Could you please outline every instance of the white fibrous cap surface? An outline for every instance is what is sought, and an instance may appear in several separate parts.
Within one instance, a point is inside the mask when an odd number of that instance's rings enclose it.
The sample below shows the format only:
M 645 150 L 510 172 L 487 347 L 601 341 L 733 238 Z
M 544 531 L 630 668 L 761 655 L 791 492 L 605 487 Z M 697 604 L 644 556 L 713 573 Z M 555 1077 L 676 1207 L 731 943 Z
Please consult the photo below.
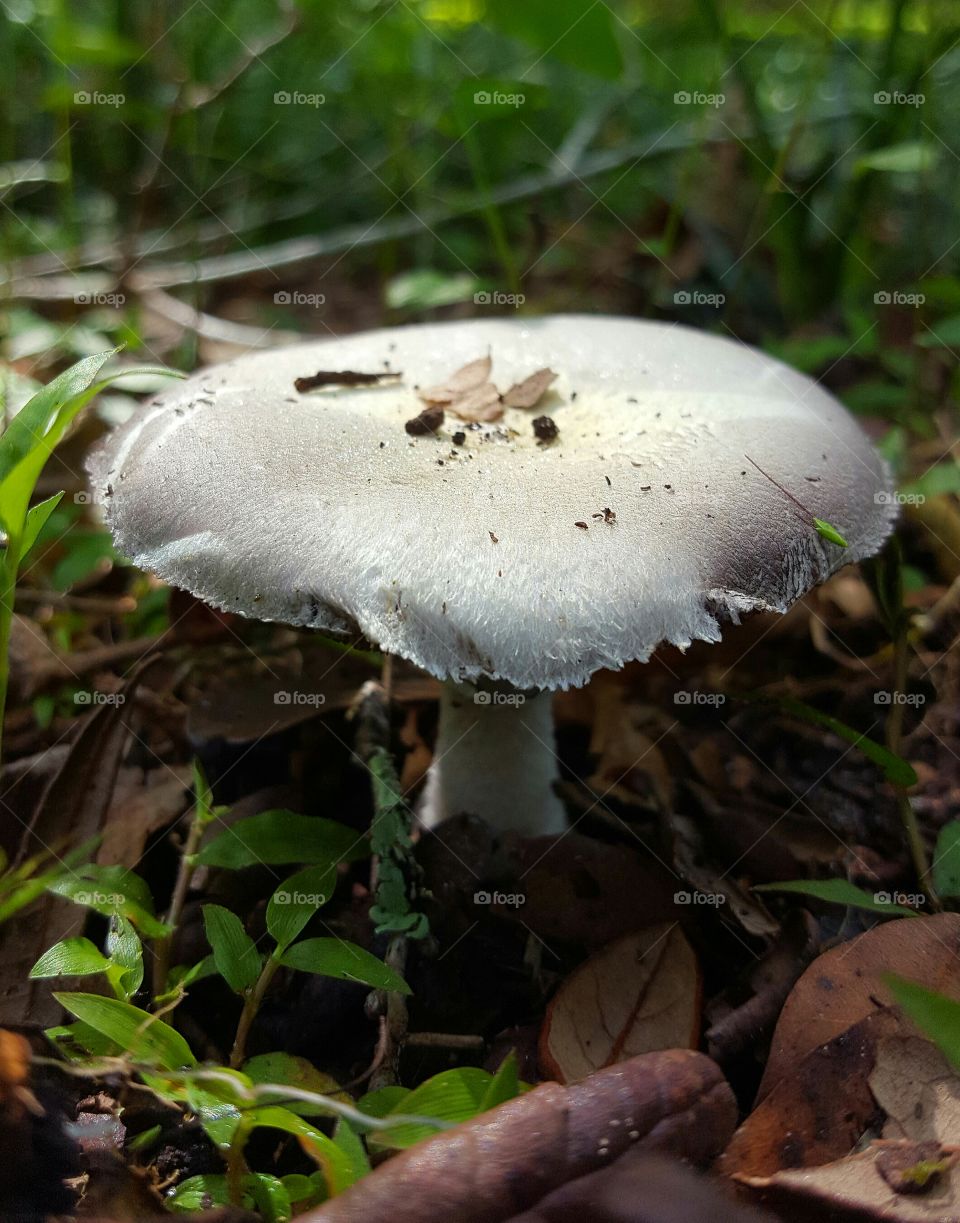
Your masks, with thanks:
M 91 460 L 92 483 L 120 549 L 137 564 L 223 610 L 365 638 L 440 677 L 500 679 L 522 688 L 560 688 L 582 684 L 597 670 L 648 658 L 659 644 L 719 640 L 723 623 L 755 608 L 781 611 L 842 565 L 876 553 L 892 530 L 896 509 L 887 468 L 848 412 L 810 379 L 748 347 L 680 326 L 597 316 L 556 316 L 537 319 L 448 322 L 375 331 L 249 355 L 199 373 L 151 401 L 103 443 Z M 409 436 L 404 426 L 424 408 L 414 389 L 443 384 L 459 367 L 489 352 L 500 391 L 546 366 L 558 377 L 534 409 L 508 409 L 495 424 L 467 425 L 448 410 L 437 435 Z M 383 371 L 403 371 L 402 382 L 297 393 L 293 380 L 324 370 Z M 811 517 L 828 521 L 850 544 L 844 549 L 819 537 Z M 557 425 L 556 440 L 538 443 L 531 422 L 545 414 Z M 801 510 L 755 463 L 804 505 Z

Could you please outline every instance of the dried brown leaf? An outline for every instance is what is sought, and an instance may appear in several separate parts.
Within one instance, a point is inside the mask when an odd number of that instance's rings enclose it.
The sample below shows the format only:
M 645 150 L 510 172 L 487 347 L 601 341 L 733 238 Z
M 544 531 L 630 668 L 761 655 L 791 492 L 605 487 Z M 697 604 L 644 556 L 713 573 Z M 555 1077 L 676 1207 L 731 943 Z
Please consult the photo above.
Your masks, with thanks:
M 810 1050 L 838 1036 L 860 1020 L 894 1001 L 883 977 L 888 973 L 902 976 L 960 1002 L 960 914 L 942 914 L 887 922 L 817 958 L 803 975 L 789 997 L 775 1029 L 769 1058 L 757 1097 L 762 1100 L 780 1080 L 793 1074 L 796 1066 Z
M 927 1192 L 920 1194 L 905 1194 L 894 1191 L 883 1176 L 879 1164 L 885 1148 L 874 1144 L 864 1153 L 847 1157 L 816 1168 L 782 1171 L 768 1177 L 744 1177 L 744 1183 L 764 1191 L 765 1198 L 774 1190 L 774 1201 L 793 1213 L 793 1203 L 806 1201 L 819 1207 L 819 1212 L 829 1208 L 831 1219 L 881 1220 L 885 1223 L 960 1223 L 960 1171 L 955 1167 L 930 1182 Z
M 540 1062 L 547 1073 L 563 1082 L 575 1081 L 599 1069 L 650 1051 L 695 1046 L 700 1024 L 701 980 L 696 958 L 678 924 L 663 924 L 624 936 L 592 956 L 564 981 L 548 1008 L 540 1038 Z
M 429 388 L 421 388 L 418 392 L 419 397 L 427 403 L 447 404 L 480 386 L 488 382 L 492 368 L 492 359 L 489 354 L 465 365 L 442 383 Z
M 547 367 L 535 372 L 520 382 L 513 385 L 503 394 L 502 399 L 505 406 L 514 408 L 527 409 L 535 407 L 546 390 L 556 379 L 558 375 Z
M 462 419 L 467 421 L 489 423 L 500 419 L 503 415 L 504 407 L 496 387 L 488 381 L 449 402 L 449 410 Z

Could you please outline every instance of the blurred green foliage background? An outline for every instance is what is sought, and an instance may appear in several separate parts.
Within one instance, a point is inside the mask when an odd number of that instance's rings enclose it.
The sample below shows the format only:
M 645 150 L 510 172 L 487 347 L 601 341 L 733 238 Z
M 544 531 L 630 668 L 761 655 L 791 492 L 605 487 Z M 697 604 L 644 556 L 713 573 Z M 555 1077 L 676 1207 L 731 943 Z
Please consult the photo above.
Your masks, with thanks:
M 187 366 L 251 345 L 423 317 L 558 310 L 611 311 L 676 320 L 761 344 L 826 380 L 852 407 L 924 433 L 953 388 L 959 339 L 960 12 L 954 0 L 675 0 L 251 0 L 145 3 L 141 0 L 5 0 L 0 13 L 0 70 L 6 84 L 0 167 L 6 357 L 23 377 L 40 377 L 70 357 L 124 339 L 130 352 Z

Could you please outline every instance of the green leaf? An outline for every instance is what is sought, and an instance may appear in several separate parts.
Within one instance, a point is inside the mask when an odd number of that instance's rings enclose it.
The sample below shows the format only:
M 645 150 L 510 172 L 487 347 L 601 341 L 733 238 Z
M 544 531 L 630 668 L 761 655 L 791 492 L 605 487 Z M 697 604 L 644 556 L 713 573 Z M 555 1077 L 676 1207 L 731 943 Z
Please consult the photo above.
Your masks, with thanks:
M 237 822 L 220 834 L 201 850 L 198 859 L 199 864 L 235 869 L 261 864 L 276 865 L 295 863 L 316 864 L 355 860 L 367 856 L 369 848 L 365 840 L 352 830 L 330 820 L 302 815 L 286 810 L 270 810 Z
M 104 364 L 119 350 L 115 349 L 91 356 L 80 361 L 53 379 L 28 400 L 12 420 L 0 438 L 0 481 L 5 482 L 19 465 L 43 447 L 44 439 L 50 434 L 65 406 L 80 397 L 88 390 Z
M 190 1177 L 181 1182 L 168 1192 L 164 1200 L 167 1208 L 175 1213 L 193 1213 L 220 1206 L 230 1206 L 230 1199 L 226 1176 L 222 1174 L 202 1174 Z M 252 1205 L 252 1200 L 245 1195 L 244 1207 Z
M 19 560 L 21 564 L 35 543 L 41 531 L 52 513 L 56 508 L 65 494 L 61 491 L 30 508 L 27 514 L 21 541 L 20 556 Z
M 481 1111 L 486 1111 L 506 1101 L 517 1097 L 521 1092 L 516 1054 L 515 1050 L 511 1050 L 498 1069 L 492 1079 L 482 1100 Z
M 812 520 L 817 533 L 826 540 L 840 547 L 845 548 L 849 547 L 849 544 L 839 531 L 831 524 L 825 520 L 815 517 Z
M 389 281 L 386 287 L 386 303 L 392 309 L 425 310 L 471 300 L 480 288 L 480 281 L 471 274 L 462 272 L 451 274 L 428 268 L 423 268 L 399 274 Z
M 355 945 L 336 938 L 311 938 L 287 948 L 279 958 L 284 965 L 290 968 L 344 980 L 348 980 L 403 994 L 410 994 L 410 988 L 399 975 L 370 953 Z
M 353 1099 L 343 1092 L 335 1079 L 317 1069 L 307 1059 L 282 1052 L 274 1052 L 253 1057 L 244 1064 L 243 1072 L 254 1084 L 292 1087 L 322 1095 L 331 1096 L 351 1104 Z M 319 1103 L 291 1100 L 283 1106 L 300 1116 L 331 1115 L 329 1109 Z
M 216 818 L 218 808 L 214 809 L 212 791 L 200 761 L 194 757 L 192 768 L 196 819 L 202 827 L 206 825 Z
M 56 880 L 49 887 L 50 891 L 107 916 L 119 915 L 127 918 L 148 938 L 159 938 L 170 932 L 168 927 L 154 916 L 152 896 L 146 883 L 133 872 L 119 866 L 105 866 L 87 864 Z
M 611 9 L 605 4 L 584 5 L 583 0 L 525 0 L 521 5 L 512 0 L 489 0 L 484 17 L 485 24 L 530 44 L 538 55 L 570 64 L 578 70 L 613 80 L 620 78 L 623 71 L 623 63 Z
M 86 937 L 76 937 L 63 940 L 52 947 L 38 959 L 29 974 L 30 978 L 46 978 L 62 976 L 80 976 L 106 972 L 109 967 L 109 959 Z
M 804 880 L 755 885 L 753 890 L 792 893 L 810 896 L 825 901 L 879 913 L 889 916 L 918 916 L 916 910 L 888 901 L 878 900 L 874 897 L 887 895 L 881 892 L 872 895 L 841 878 L 821 881 Z
M 932 862 L 932 868 L 934 888 L 937 894 L 943 897 L 953 897 L 960 896 L 960 820 L 952 820 L 941 829 L 938 836 Z
M 292 1216 L 291 1202 L 285 1186 L 279 1178 L 263 1173 L 255 1173 L 244 1179 L 244 1187 L 250 1195 L 255 1206 L 266 1223 L 288 1223 Z
M 376 1118 L 382 1118 L 391 1113 L 408 1111 L 400 1106 L 411 1093 L 411 1089 L 396 1085 L 390 1085 L 367 1093 L 360 1098 L 357 1103 L 357 1108 L 368 1116 Z
M 170 1026 L 147 1012 L 119 1000 L 86 993 L 55 993 L 54 997 L 71 1014 L 125 1050 L 134 1061 L 171 1070 L 195 1064 L 196 1060 L 184 1038 Z
M 287 1109 L 273 1106 L 265 1106 L 251 1110 L 245 1114 L 245 1122 L 252 1127 L 263 1127 L 277 1129 L 297 1137 L 303 1150 L 314 1160 L 324 1173 L 331 1196 L 338 1194 L 356 1181 L 352 1160 L 339 1145 L 308 1122 Z
M 368 1174 L 372 1169 L 363 1141 L 342 1116 L 338 1121 L 334 1131 L 333 1140 L 343 1151 L 349 1161 L 354 1180 L 358 1180 Z
M 206 935 L 212 949 L 217 970 L 234 992 L 240 994 L 253 986 L 259 976 L 261 968 L 261 958 L 252 939 L 246 932 L 240 919 L 229 910 L 219 905 L 207 904 L 202 909 Z
M 442 1122 L 457 1123 L 468 1120 L 483 1111 L 485 1097 L 490 1090 L 493 1078 L 487 1071 L 473 1067 L 463 1067 L 439 1073 L 408 1093 L 398 1105 L 387 1113 L 388 1118 L 392 1112 L 425 1116 Z M 405 1149 L 437 1132 L 438 1127 L 425 1123 L 402 1123 L 391 1129 L 375 1131 L 368 1136 L 370 1146 Z
M 938 161 L 938 150 L 931 142 L 909 141 L 879 149 L 859 157 L 855 164 L 855 173 L 862 173 L 869 170 L 891 173 L 901 173 L 918 174 L 932 169 Z
M 792 698 L 784 698 L 776 702 L 783 710 L 808 722 L 825 727 L 857 748 L 882 770 L 887 780 L 896 785 L 908 788 L 917 784 L 917 775 L 909 763 L 874 740 L 836 719 Z
M 336 864 L 330 863 L 310 866 L 292 876 L 278 887 L 269 900 L 266 915 L 266 923 L 268 931 L 282 950 L 295 940 L 314 915 L 332 896 L 336 883 Z
M 937 1046 L 956 1067 L 960 1068 L 960 1003 L 912 982 L 890 974 L 884 978 L 896 1001 L 905 1013 Z
M 133 924 L 120 915 L 111 918 L 107 939 L 107 949 L 112 964 L 107 976 L 115 993 L 127 1002 L 141 987 L 144 975 L 142 944 Z

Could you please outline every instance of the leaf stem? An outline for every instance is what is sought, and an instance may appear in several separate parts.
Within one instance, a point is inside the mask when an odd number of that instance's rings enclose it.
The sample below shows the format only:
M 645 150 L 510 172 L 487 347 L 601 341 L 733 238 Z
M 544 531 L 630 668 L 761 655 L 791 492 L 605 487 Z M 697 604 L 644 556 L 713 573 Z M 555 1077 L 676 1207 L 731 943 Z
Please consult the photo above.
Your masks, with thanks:
M 230 1056 L 229 1064 L 232 1069 L 239 1069 L 245 1060 L 247 1042 L 252 1025 L 261 1005 L 266 992 L 274 976 L 281 965 L 279 959 L 269 956 L 265 961 L 259 976 L 252 988 L 246 994 Z

